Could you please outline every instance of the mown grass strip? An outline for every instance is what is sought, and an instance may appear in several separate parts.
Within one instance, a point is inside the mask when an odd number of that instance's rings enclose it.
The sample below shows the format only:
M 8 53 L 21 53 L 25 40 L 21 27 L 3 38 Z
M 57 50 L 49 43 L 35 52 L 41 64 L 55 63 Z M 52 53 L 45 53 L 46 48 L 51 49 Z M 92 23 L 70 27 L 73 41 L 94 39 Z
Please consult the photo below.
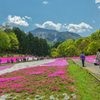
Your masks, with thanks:
M 93 76 L 89 74 L 89 71 L 80 66 L 79 66 L 75 64 L 74 64 L 72 60 L 67 60 L 67 61 L 69 64 L 68 68 L 69 74 L 73 75 L 73 77 L 74 77 L 76 81 L 74 85 L 77 86 L 77 90 L 78 90 L 80 91 L 76 91 L 76 94 L 81 96 L 81 100 L 100 100 L 100 82 L 97 81 Z

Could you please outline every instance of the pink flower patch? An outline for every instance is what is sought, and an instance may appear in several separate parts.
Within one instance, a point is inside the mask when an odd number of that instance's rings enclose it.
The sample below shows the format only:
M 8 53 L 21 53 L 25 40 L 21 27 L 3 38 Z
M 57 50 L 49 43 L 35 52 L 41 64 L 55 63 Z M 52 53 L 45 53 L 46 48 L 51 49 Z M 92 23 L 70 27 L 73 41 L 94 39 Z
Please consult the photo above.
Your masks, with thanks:
M 59 71 L 49 75 L 47 76 L 50 77 L 58 76 L 58 75 L 66 73 L 64 70 L 63 71 Z

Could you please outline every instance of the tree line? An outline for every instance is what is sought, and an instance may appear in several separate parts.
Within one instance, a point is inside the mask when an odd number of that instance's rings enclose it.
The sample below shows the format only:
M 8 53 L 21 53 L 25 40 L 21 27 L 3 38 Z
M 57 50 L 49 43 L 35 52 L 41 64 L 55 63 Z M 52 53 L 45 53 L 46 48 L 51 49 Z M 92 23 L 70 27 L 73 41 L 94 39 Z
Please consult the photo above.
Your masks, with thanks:
M 60 57 L 64 56 L 68 56 L 72 57 L 76 56 L 80 56 L 81 52 L 82 52 L 86 53 L 84 54 L 88 56 L 89 55 L 96 55 L 96 54 L 98 50 L 99 47 L 100 49 L 100 28 L 99 30 L 91 34 L 91 36 L 86 37 L 78 39 L 74 41 L 71 39 L 69 39 L 61 43 L 56 47 L 53 47 L 51 51 L 51 55 L 55 57 L 56 55 L 56 57 L 59 56 L 57 57 L 61 56 Z
M 56 57 L 71 56 L 71 57 L 74 56 L 80 56 L 81 52 L 84 52 L 86 56 L 87 55 L 95 55 L 98 50 L 99 47 L 100 49 L 100 30 L 97 31 L 91 34 L 91 36 L 86 37 L 75 40 L 69 39 L 63 42 L 60 42 L 56 43 L 52 46 L 51 47 L 48 45 L 46 40 L 41 38 L 35 37 L 34 37 L 32 33 L 30 33 L 26 34 L 25 32 L 21 30 L 17 27 L 13 27 L 12 30 L 8 24 L 6 24 L 5 27 L 0 27 L 1 28 L 0 33 L 0 53 L 2 53 L 6 52 L 13 53 L 17 52 L 23 54 L 31 54 L 39 56 L 51 56 L 55 57 L 56 55 Z
M 8 52 L 9 53 L 15 53 L 17 52 L 23 54 L 27 54 L 25 53 L 30 54 L 31 54 L 39 56 L 45 56 L 50 54 L 50 46 L 48 45 L 46 40 L 41 38 L 35 37 L 34 37 L 32 33 L 29 33 L 27 34 L 23 31 L 18 28 L 19 27 L 14 27 L 11 29 L 9 25 L 6 24 L 5 28 L 4 29 L 0 29 L 0 53 Z

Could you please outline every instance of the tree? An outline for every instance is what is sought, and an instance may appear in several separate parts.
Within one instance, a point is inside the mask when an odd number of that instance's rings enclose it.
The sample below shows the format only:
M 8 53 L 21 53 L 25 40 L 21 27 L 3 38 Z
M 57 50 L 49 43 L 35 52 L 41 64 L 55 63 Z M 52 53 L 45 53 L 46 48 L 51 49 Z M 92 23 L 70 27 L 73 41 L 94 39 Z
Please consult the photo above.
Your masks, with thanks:
M 58 44 L 61 44 L 61 42 L 59 42 L 55 43 L 52 47 L 51 45 L 51 48 L 56 48 L 60 45 Z
M 56 57 L 58 56 L 57 49 L 56 48 L 52 48 L 51 56 L 53 57 L 57 56 Z
M 98 41 L 94 41 L 90 43 L 87 50 L 90 54 L 96 54 L 96 51 L 97 53 L 99 46 L 100 48 L 100 43 L 99 45 Z
M 0 52 L 4 52 L 6 49 L 10 48 L 11 44 L 10 43 L 10 39 L 8 35 L 9 34 L 7 34 L 4 32 L 0 30 Z
M 77 49 L 73 44 L 71 45 L 69 45 L 66 50 L 66 55 L 68 56 L 72 56 L 70 57 L 76 56 L 76 52 L 75 52 Z
M 4 29 L 4 33 L 5 31 L 8 35 L 11 31 L 12 32 L 11 28 L 9 24 L 10 23 L 5 23 Z
M 100 39 L 100 28 L 99 30 L 91 34 L 91 40 L 96 40 Z
M 34 54 L 34 48 L 35 50 L 34 46 L 35 42 L 34 41 L 34 35 L 33 37 L 32 33 L 29 32 L 28 36 L 27 34 L 27 40 L 26 47 L 28 51 L 26 51 L 30 54 Z
M 10 50 L 13 51 L 17 51 L 19 48 L 19 43 L 16 35 L 15 34 L 15 33 L 10 32 L 12 33 L 8 34 L 11 41 L 10 40 L 11 45 Z
M 69 45 L 73 44 L 73 40 L 71 39 L 69 39 L 65 41 L 60 44 L 57 48 L 58 56 L 64 56 L 64 55 L 67 56 L 68 56 L 66 52 L 68 52 L 66 50 Z M 65 54 L 66 54 L 67 55 L 65 55 Z
M 22 53 L 27 53 L 27 50 L 26 45 L 28 41 L 27 40 L 27 36 L 25 32 L 20 30 L 18 27 L 13 27 L 12 31 L 14 32 L 18 39 L 19 43 L 19 52 Z
M 77 39 L 74 43 L 74 44 L 77 48 L 85 38 L 79 38 L 81 39 Z

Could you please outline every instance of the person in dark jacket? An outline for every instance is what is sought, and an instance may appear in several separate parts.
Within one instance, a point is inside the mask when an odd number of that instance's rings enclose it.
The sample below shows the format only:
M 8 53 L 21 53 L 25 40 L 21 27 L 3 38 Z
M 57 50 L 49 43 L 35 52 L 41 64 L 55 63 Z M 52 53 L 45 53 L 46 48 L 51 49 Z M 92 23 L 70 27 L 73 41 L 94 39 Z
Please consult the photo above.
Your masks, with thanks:
M 85 56 L 83 52 L 82 52 L 80 56 L 80 58 L 82 61 L 82 66 L 84 67 Z

